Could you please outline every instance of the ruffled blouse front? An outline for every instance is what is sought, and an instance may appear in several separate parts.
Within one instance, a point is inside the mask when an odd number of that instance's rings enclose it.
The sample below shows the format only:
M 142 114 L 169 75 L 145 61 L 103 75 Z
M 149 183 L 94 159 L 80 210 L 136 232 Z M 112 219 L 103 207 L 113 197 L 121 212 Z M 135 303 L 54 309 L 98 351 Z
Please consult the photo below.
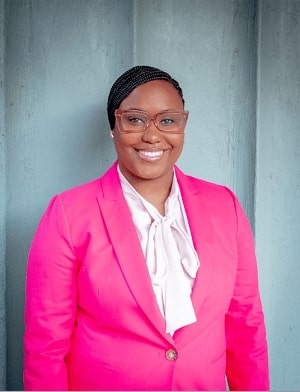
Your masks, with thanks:
M 165 203 L 165 216 L 161 215 L 154 206 L 142 197 L 131 185 L 118 169 L 124 195 L 130 209 L 135 226 L 147 264 L 157 302 L 166 323 L 166 332 L 172 334 L 178 329 L 197 321 L 191 298 L 191 293 L 195 277 L 200 264 L 198 257 L 193 245 L 191 235 L 178 184 L 174 173 L 173 182 L 170 194 Z

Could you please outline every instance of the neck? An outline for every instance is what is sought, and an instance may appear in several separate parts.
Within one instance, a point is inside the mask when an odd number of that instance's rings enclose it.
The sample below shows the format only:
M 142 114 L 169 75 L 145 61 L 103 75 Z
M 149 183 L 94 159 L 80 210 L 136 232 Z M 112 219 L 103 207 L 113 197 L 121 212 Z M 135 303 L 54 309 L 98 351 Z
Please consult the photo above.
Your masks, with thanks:
M 173 171 L 167 175 L 158 178 L 152 179 L 146 179 L 135 177 L 127 173 L 121 172 L 129 182 L 142 197 L 155 206 L 158 211 L 163 215 L 165 214 L 164 207 L 165 202 L 169 195 L 171 190 L 173 179 Z

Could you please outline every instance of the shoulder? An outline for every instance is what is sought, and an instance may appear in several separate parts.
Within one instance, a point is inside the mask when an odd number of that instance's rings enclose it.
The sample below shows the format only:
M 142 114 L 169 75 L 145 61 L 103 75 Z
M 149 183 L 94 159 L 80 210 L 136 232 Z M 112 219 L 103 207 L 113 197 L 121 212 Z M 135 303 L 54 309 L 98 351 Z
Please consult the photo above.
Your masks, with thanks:
M 48 209 L 56 205 L 63 209 L 67 215 L 76 217 L 94 214 L 99 210 L 99 201 L 103 196 L 104 190 L 110 187 L 113 187 L 116 193 L 116 187 L 118 176 L 114 164 L 100 177 L 76 186 L 57 194 L 52 198 L 49 204 Z
M 74 225 L 79 224 L 88 217 L 97 214 L 97 195 L 99 187 L 100 178 L 93 180 L 66 190 L 53 196 L 48 204 L 48 205 L 42 216 L 41 222 L 44 222 L 44 225 L 49 226 L 57 227 L 64 226 L 68 221 L 67 225 Z
M 175 169 L 177 180 L 182 192 L 191 194 L 193 195 L 198 194 L 205 198 L 207 202 L 227 202 L 231 204 L 235 204 L 237 200 L 236 196 L 232 190 L 226 186 L 219 184 L 207 181 L 193 176 L 186 174 L 177 167 Z
M 239 200 L 233 191 L 226 186 L 203 180 L 186 174 L 176 168 L 176 175 L 182 196 L 183 201 L 187 210 L 191 210 L 192 213 L 200 217 L 204 214 L 207 216 L 209 215 L 212 222 L 214 222 L 215 227 L 221 227 L 222 230 L 244 232 L 250 233 L 251 229 L 248 218 Z
M 64 191 L 56 196 L 60 198 L 64 201 L 63 202 L 68 204 L 73 203 L 82 203 L 84 201 L 88 202 L 96 199 L 103 194 L 103 188 L 108 187 L 110 183 L 113 188 L 115 188 L 118 181 L 118 176 L 116 166 L 114 163 L 103 175 L 97 178 Z M 84 207 L 88 207 L 87 203 Z
M 100 178 L 98 178 L 76 186 L 66 190 L 62 192 L 55 196 L 69 204 L 70 203 L 78 201 L 79 202 L 83 199 L 95 198 L 99 192 L 100 184 Z
M 186 207 L 191 204 L 196 205 L 194 212 L 196 209 L 200 213 L 204 212 L 210 215 L 212 220 L 219 222 L 221 226 L 228 229 L 232 229 L 234 227 L 241 231 L 245 230 L 248 232 L 252 231 L 250 223 L 243 207 L 240 201 L 234 192 L 226 186 L 207 181 L 188 175 L 187 175 L 177 168 L 176 169 L 176 174 L 183 200 Z

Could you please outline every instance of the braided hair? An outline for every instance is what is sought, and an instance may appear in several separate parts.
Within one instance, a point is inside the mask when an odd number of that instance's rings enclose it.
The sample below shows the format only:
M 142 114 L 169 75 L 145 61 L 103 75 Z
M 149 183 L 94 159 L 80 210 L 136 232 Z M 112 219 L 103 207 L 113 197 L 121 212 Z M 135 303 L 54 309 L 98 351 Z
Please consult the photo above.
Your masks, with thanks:
M 182 90 L 177 81 L 172 78 L 169 74 L 159 69 L 149 66 L 135 66 L 124 73 L 116 80 L 112 86 L 108 97 L 107 106 L 107 112 L 110 125 L 112 130 L 114 129 L 115 123 L 115 119 L 114 112 L 120 105 L 125 98 L 137 87 L 150 81 L 157 80 L 164 80 L 170 83 L 174 86 L 182 100 L 184 105 L 184 100 Z

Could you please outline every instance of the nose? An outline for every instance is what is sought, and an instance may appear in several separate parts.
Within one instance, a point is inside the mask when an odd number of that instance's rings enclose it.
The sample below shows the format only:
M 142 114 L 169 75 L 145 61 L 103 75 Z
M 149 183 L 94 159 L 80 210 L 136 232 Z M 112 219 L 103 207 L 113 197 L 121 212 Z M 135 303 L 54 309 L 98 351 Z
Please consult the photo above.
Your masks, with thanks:
M 148 128 L 144 131 L 143 136 L 143 140 L 152 143 L 156 143 L 161 138 L 162 134 L 162 132 L 157 128 L 155 124 L 154 119 L 151 119 L 149 123 L 149 124 Z

